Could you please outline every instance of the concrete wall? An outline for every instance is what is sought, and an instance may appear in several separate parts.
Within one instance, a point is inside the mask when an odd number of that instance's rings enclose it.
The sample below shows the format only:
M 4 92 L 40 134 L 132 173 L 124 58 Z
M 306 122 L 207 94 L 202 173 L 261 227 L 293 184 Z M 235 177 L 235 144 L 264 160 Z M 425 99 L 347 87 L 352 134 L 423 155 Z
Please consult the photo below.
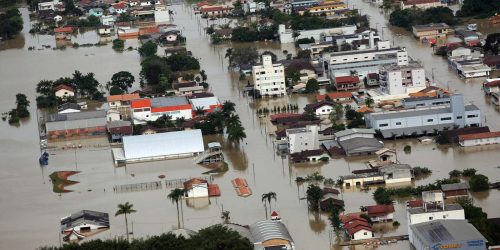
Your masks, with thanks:
M 499 144 L 500 142 L 500 137 L 495 137 L 493 138 L 477 139 L 471 140 L 467 140 L 461 141 L 458 143 L 462 146 L 466 146 L 464 147 L 471 146 L 487 145 L 492 144 Z

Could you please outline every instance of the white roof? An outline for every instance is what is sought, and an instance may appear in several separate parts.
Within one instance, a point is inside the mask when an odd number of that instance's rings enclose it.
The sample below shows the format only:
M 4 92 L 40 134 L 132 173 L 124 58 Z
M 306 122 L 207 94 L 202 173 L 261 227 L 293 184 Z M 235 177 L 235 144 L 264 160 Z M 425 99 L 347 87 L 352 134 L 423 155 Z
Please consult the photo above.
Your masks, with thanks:
M 199 152 L 204 152 L 204 146 L 201 130 L 197 129 L 195 130 L 179 131 L 146 135 L 128 136 L 123 137 L 123 146 L 126 160 L 136 160 L 153 157 L 170 156 L 180 155 Z
M 334 133 L 334 134 L 337 138 L 340 137 L 346 136 L 359 133 L 360 134 L 374 134 L 376 133 L 374 129 L 366 129 L 358 128 L 354 128 L 352 129 L 348 129 Z
M 195 109 L 198 107 L 203 107 L 204 110 L 206 110 L 210 109 L 210 106 L 213 105 L 219 105 L 220 103 L 217 97 L 206 97 L 204 98 L 200 98 L 190 99 L 193 109 Z

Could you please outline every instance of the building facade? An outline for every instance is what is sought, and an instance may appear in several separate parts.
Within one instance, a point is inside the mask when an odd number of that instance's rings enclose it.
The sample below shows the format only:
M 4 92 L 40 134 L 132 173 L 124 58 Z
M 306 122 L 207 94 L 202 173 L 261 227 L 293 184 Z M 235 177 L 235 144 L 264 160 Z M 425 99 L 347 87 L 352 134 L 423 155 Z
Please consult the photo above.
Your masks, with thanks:
M 285 75 L 284 66 L 281 64 L 273 64 L 271 55 L 262 55 L 262 65 L 257 65 L 252 67 L 252 75 L 254 83 L 254 88 L 259 91 L 261 95 L 266 96 L 280 96 L 286 94 Z
M 453 28 L 452 30 L 446 23 L 430 23 L 432 24 L 420 25 L 416 25 L 412 27 L 412 29 L 413 35 L 421 41 L 423 40 L 434 39 L 439 39 L 446 38 L 447 35 L 453 32 Z
M 425 70 L 422 66 L 417 63 L 409 63 L 411 64 L 398 66 L 399 65 L 389 65 L 384 67 L 380 71 L 379 78 L 379 82 L 381 87 L 383 91 L 390 95 L 403 95 L 420 91 L 426 87 L 426 83 Z
M 302 151 L 315 150 L 319 149 L 319 141 L 318 136 L 319 138 L 318 131 L 319 129 L 317 125 L 309 125 L 304 128 L 300 128 L 288 129 L 287 128 L 286 133 L 288 140 L 288 146 L 290 154 L 302 152 Z
M 182 118 L 188 120 L 192 118 L 192 106 L 186 97 L 167 96 L 169 97 L 160 97 L 135 100 L 131 101 L 132 116 L 133 118 L 134 124 L 144 124 L 148 121 L 156 121 L 160 117 L 164 115 L 170 116 L 172 120 L 177 120 L 175 119 Z

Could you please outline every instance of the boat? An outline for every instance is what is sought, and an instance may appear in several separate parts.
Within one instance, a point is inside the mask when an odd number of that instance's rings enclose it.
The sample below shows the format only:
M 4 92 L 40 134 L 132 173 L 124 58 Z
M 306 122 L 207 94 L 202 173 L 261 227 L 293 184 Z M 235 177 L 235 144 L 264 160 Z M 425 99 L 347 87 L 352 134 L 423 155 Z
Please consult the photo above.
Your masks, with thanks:
M 467 27 L 468 30 L 472 31 L 476 31 L 477 29 L 477 24 L 468 24 Z
M 40 156 L 39 160 L 39 164 L 43 166 L 44 166 L 48 165 L 49 155 L 47 152 L 45 152 Z
M 117 31 L 118 37 L 126 38 L 127 37 L 134 37 L 139 35 L 139 30 L 138 28 L 126 27 L 118 27 Z

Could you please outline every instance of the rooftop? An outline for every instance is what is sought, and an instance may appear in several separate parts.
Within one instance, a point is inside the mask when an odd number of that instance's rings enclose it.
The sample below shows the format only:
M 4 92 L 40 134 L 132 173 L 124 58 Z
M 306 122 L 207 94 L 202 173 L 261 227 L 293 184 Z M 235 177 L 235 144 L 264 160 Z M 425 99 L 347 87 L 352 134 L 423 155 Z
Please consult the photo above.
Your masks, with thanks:
M 106 116 L 106 111 L 102 110 L 99 110 L 95 111 L 79 112 L 64 114 L 52 114 L 48 116 L 47 115 L 46 121 L 47 123 L 61 121 L 83 120 L 88 119 L 101 118 L 105 118 Z
M 415 5 L 431 3 L 440 3 L 440 0 L 405 0 L 407 1 L 403 1 L 404 5 Z
M 133 93 L 135 94 L 131 94 L 113 95 L 107 96 L 107 102 L 120 101 L 128 101 L 138 99 L 140 99 L 140 97 L 138 93 Z
M 459 182 L 461 183 L 446 184 L 442 184 L 441 186 L 441 190 L 444 191 L 451 191 L 458 190 L 469 189 L 469 183 L 467 182 Z
M 443 211 L 439 208 L 435 209 L 428 209 L 428 211 L 426 212 L 424 208 L 422 207 L 417 207 L 408 209 L 409 214 L 421 214 L 431 211 L 435 212 L 436 211 Z M 463 210 L 463 208 L 458 204 L 447 204 L 449 205 L 444 205 L 444 211 L 448 211 Z
M 340 77 L 335 77 L 335 82 L 338 84 L 355 83 L 359 83 L 360 81 L 359 77 L 357 76 L 338 76 Z
M 319 95 L 316 97 L 318 101 L 321 101 L 326 99 L 326 96 L 330 97 L 330 99 L 335 100 L 335 99 L 352 98 L 352 93 L 350 92 L 330 92 L 323 95 Z
M 284 224 L 278 221 L 268 220 L 257 222 L 250 226 L 250 232 L 255 243 L 261 243 L 269 240 L 276 239 L 281 239 L 286 240 L 290 242 L 294 242 L 292 238 Z
M 473 240 L 476 244 L 485 245 L 487 241 L 484 237 L 473 225 L 469 223 L 465 220 L 436 220 L 432 221 L 410 225 L 410 229 L 412 230 L 414 235 L 416 236 L 429 246 L 436 243 L 449 242 L 469 242 Z
M 100 212 L 88 210 L 81 210 L 80 212 L 74 213 L 69 216 L 65 217 L 61 219 L 61 231 L 66 231 L 64 230 L 70 229 L 79 225 L 89 223 L 87 224 L 92 224 L 97 225 L 103 227 L 110 227 L 109 218 L 109 214 L 107 213 Z
M 341 131 L 337 132 L 334 134 L 336 138 L 355 134 L 376 134 L 375 130 L 373 129 L 354 128 L 353 128 L 352 129 L 348 129 Z
M 465 140 L 471 140 L 484 139 L 500 137 L 500 131 L 495 131 L 497 132 L 488 132 L 469 134 L 459 135 L 458 137 L 460 141 Z
M 377 205 L 367 206 L 367 211 L 368 215 L 373 216 L 381 215 L 385 215 L 390 213 L 394 213 L 395 212 L 394 205 L 390 204 L 392 205 Z
M 451 113 L 451 107 L 428 107 L 426 108 L 408 109 L 404 110 L 392 111 L 386 111 L 374 113 L 366 114 L 366 116 L 370 116 L 379 120 L 399 118 L 408 117 L 412 117 L 428 115 L 439 114 Z M 465 111 L 472 111 L 479 110 L 476 105 L 470 104 L 465 106 Z
M 423 31 L 439 29 L 445 29 L 450 27 L 445 23 L 429 23 L 431 24 L 420 25 L 416 25 L 412 27 L 418 31 Z
M 161 97 L 153 98 L 151 101 L 151 107 L 155 108 L 158 107 L 162 107 L 177 106 L 190 104 L 186 97 L 168 96 L 170 97 Z
M 365 54 L 377 52 L 397 52 L 401 51 L 401 48 L 397 47 L 393 48 L 383 49 L 374 49 L 358 50 L 346 51 L 334 52 L 330 53 L 330 56 L 348 55 L 361 54 Z

